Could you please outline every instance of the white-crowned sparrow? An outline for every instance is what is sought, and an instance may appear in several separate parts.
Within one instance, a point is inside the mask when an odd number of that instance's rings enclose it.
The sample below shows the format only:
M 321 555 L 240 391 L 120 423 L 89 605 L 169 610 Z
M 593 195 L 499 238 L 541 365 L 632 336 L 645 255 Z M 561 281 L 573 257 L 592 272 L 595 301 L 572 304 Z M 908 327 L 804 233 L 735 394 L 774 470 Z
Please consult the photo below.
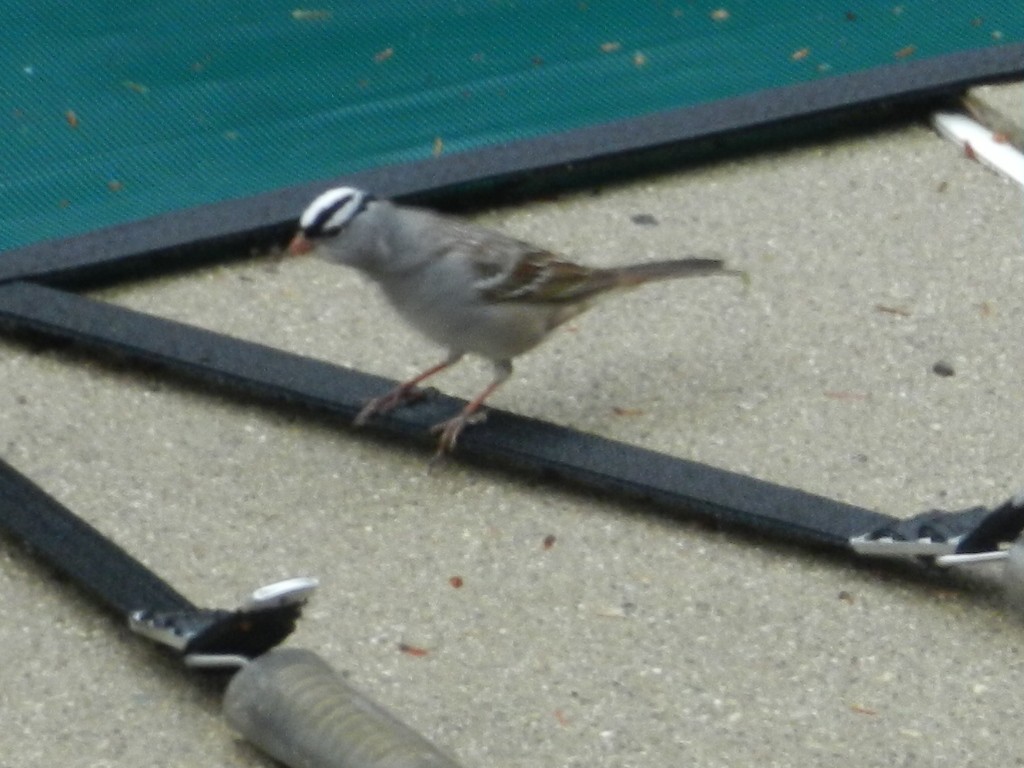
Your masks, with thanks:
M 477 418 L 480 405 L 513 373 L 512 359 L 539 344 L 557 327 L 587 309 L 599 297 L 615 289 L 627 288 L 657 280 L 723 274 L 743 275 L 716 259 L 690 258 L 611 268 L 589 268 L 569 262 L 542 248 L 466 222 L 421 209 L 401 206 L 356 189 L 344 187 L 325 191 L 308 206 L 300 218 L 300 228 L 288 247 L 289 254 L 303 254 L 320 245 L 329 260 L 356 268 L 375 280 L 398 312 L 411 325 L 449 351 L 445 360 L 367 404 L 354 420 L 357 426 L 418 396 L 417 384 L 459 361 L 466 352 L 479 355 L 493 362 L 495 377 L 458 415 L 433 427 L 440 434 L 439 455 L 453 448 L 462 429 Z

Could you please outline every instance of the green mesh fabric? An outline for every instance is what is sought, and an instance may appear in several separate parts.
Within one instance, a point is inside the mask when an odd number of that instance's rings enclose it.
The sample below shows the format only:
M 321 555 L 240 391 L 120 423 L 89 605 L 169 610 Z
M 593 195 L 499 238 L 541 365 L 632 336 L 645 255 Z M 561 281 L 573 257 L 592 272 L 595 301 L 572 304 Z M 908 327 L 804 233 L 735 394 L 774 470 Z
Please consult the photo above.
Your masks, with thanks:
M 835 3 L 831 0 L 700 2 L 468 0 L 453 2 L 292 0 L 265 2 L 44 0 L 0 4 L 0 249 L 371 167 L 452 153 L 887 65 L 1024 40 L 1024 3 L 951 0 Z

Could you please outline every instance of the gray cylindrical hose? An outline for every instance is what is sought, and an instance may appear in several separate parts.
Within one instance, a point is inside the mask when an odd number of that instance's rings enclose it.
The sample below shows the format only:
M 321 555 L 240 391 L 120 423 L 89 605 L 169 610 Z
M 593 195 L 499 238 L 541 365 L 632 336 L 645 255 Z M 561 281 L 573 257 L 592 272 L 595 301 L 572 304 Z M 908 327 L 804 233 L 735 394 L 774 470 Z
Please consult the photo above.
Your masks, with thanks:
M 224 711 L 229 724 L 248 740 L 291 768 L 461 768 L 453 759 L 386 710 L 351 687 L 329 665 L 313 652 L 301 649 L 278 648 L 269 652 L 243 666 L 228 685 L 224 701 Z

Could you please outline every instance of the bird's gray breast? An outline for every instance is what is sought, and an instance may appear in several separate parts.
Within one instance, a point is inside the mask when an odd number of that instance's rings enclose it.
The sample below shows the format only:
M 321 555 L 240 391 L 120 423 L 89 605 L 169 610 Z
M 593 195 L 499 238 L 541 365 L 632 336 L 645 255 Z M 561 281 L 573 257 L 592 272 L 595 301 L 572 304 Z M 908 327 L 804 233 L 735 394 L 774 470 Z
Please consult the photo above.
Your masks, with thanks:
M 434 263 L 430 269 L 411 271 L 382 284 L 385 293 L 391 303 L 409 324 L 440 345 L 448 349 L 472 353 L 494 360 L 509 359 L 522 353 L 539 343 L 548 331 L 547 313 L 542 307 L 507 303 L 496 303 L 483 299 L 477 287 L 474 274 L 457 261 L 450 264 Z

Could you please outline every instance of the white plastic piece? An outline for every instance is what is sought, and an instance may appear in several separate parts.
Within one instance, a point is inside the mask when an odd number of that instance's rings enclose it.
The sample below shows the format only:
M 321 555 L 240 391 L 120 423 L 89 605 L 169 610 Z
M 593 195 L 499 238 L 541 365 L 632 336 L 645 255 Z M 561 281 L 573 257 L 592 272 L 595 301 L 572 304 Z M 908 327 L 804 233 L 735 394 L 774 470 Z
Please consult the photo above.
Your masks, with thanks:
M 933 125 L 939 134 L 962 147 L 967 154 L 999 173 L 1024 186 L 1024 155 L 1008 142 L 999 140 L 997 134 L 969 117 L 956 113 L 941 112 L 933 115 Z
M 184 658 L 184 665 L 189 668 L 209 670 L 222 669 L 237 669 L 242 667 L 249 663 L 249 659 L 243 655 L 225 654 L 187 654 Z
M 264 610 L 302 603 L 309 599 L 318 586 L 318 580 L 314 578 L 302 577 L 295 577 L 258 588 L 252 594 L 240 607 L 239 611 L 249 611 Z
M 858 554 L 863 555 L 895 558 L 908 557 L 912 558 L 945 556 L 954 553 L 962 537 L 937 542 L 926 538 L 914 540 L 899 540 L 888 537 L 880 538 L 870 538 L 867 534 L 851 538 L 849 542 L 852 549 Z
M 1005 550 L 996 550 L 973 553 L 948 554 L 937 557 L 935 563 L 941 567 L 948 567 L 979 564 L 1003 560 L 1007 559 L 1009 553 Z

